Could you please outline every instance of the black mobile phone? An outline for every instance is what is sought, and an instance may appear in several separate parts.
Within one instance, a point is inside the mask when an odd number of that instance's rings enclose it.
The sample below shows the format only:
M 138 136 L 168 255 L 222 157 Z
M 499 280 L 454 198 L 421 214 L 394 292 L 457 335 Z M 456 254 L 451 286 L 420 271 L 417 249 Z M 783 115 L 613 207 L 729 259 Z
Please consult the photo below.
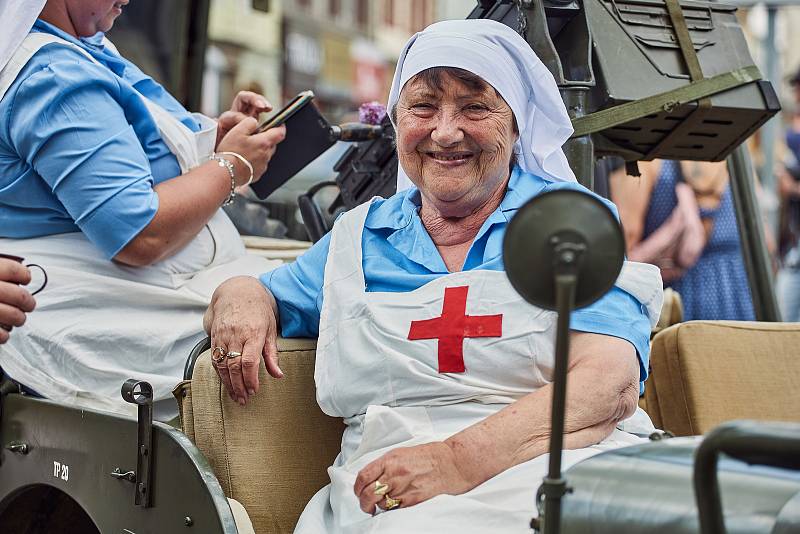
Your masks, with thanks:
M 291 117 L 307 104 L 312 101 L 315 95 L 311 90 L 301 92 L 297 95 L 283 108 L 263 121 L 258 125 L 257 132 L 261 133 L 269 129 L 282 125 Z

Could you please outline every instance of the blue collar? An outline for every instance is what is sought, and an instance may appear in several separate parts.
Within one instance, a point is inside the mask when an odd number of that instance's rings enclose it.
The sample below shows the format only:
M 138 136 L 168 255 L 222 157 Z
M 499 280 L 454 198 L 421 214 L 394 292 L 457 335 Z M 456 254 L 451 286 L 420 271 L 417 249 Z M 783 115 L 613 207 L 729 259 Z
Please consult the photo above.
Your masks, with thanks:
M 381 229 L 398 230 L 409 227 L 421 208 L 421 196 L 419 191 L 415 186 L 405 191 L 398 193 L 382 202 L 370 212 L 366 222 L 366 227 L 375 230 Z M 508 221 L 515 211 L 521 207 L 526 201 L 542 191 L 550 182 L 535 175 L 524 172 L 519 166 L 515 166 L 508 183 L 506 194 L 497 209 L 492 213 L 487 221 L 494 219 Z M 502 220 L 495 216 L 502 215 Z
M 137 69 L 129 69 L 129 63 L 103 44 L 104 33 L 100 32 L 92 36 L 80 38 L 76 38 L 68 33 L 53 25 L 38 18 L 31 31 L 47 33 L 54 35 L 80 47 L 92 55 L 95 59 L 106 67 L 119 77 L 125 79 L 132 85 L 134 85 L 144 79 L 150 79 Z
M 379 203 L 371 210 L 365 222 L 365 227 L 371 230 L 388 232 L 386 238 L 393 247 L 414 262 L 424 266 L 433 272 L 448 272 L 443 261 L 420 219 L 421 195 L 416 186 L 408 190 L 397 194 Z M 483 251 L 487 249 L 485 236 L 497 224 L 505 225 L 525 202 L 543 190 L 550 182 L 537 176 L 525 172 L 517 165 L 513 170 L 508 184 L 506 194 L 498 207 L 484 222 L 475 239 L 467 255 L 465 269 L 469 269 L 471 264 L 484 262 Z M 473 258 L 473 249 L 480 246 L 481 258 Z M 502 239 L 501 235 L 489 235 L 489 239 Z M 498 247 L 495 242 L 489 249 L 493 250 Z
M 33 26 L 33 30 L 54 35 L 69 42 L 77 45 L 89 51 L 98 51 L 103 49 L 102 41 L 105 36 L 101 31 L 91 37 L 77 38 L 55 26 L 41 19 L 37 19 Z

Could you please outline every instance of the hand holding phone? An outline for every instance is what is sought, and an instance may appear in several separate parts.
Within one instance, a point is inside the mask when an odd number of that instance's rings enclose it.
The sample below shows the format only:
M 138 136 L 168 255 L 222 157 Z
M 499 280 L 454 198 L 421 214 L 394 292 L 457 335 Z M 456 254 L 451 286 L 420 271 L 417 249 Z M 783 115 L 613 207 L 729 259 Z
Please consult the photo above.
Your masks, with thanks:
M 297 95 L 283 108 L 260 123 L 257 128 L 257 132 L 260 133 L 283 124 L 296 113 L 313 100 L 315 94 L 310 90 L 301 92 Z

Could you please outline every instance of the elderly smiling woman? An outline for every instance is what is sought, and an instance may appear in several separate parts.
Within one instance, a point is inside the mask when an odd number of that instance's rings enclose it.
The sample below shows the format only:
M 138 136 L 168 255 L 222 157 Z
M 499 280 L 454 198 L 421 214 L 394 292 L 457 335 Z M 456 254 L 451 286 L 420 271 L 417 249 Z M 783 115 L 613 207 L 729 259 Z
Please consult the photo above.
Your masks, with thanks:
M 573 130 L 552 77 L 521 37 L 504 25 L 488 20 L 438 22 L 412 38 L 399 61 L 389 102 L 396 129 L 401 185 L 408 179 L 414 186 L 387 199 L 375 199 L 340 217 L 330 234 L 299 260 L 260 278 L 233 278 L 218 288 L 205 319 L 215 350 L 215 365 L 232 396 L 243 404 L 258 391 L 257 366 L 263 354 L 270 375 L 282 377 L 275 354 L 278 323 L 284 336 L 319 336 L 315 376 L 319 404 L 326 413 L 344 418 L 347 425 L 339 457 L 329 471 L 331 483 L 310 500 L 296 532 L 528 532 L 539 482 L 545 471 L 554 352 L 555 313 L 527 305 L 513 290 L 503 270 L 501 244 L 508 221 L 527 199 L 553 189 L 585 190 L 575 183 L 560 147 Z M 630 265 L 615 287 L 596 304 L 573 313 L 567 408 L 565 466 L 605 449 L 637 443 L 641 439 L 621 429 L 643 433 L 653 428 L 643 411 L 633 418 L 647 367 L 650 310 L 658 306 L 661 284 L 655 268 Z

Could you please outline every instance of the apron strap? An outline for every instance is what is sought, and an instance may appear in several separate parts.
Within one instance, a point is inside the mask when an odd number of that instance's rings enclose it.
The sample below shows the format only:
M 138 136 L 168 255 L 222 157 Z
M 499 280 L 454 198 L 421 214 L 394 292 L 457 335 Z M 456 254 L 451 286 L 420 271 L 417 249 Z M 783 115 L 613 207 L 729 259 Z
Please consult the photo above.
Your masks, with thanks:
M 93 62 L 98 63 L 88 52 L 70 42 L 50 34 L 46 33 L 35 32 L 29 34 L 23 41 L 5 67 L 0 72 L 0 100 L 5 94 L 14 82 L 21 71 L 34 55 L 43 47 L 49 44 L 57 43 L 71 47 L 85 56 Z
M 143 101 L 153 117 L 163 141 L 178 160 L 182 174 L 207 160 L 213 150 L 216 137 L 216 122 L 206 117 L 194 116 L 201 125 L 201 131 L 196 134 L 162 107 L 140 94 Z M 54 35 L 42 32 L 34 32 L 28 34 L 7 64 L 0 73 L 0 100 L 4 96 L 30 59 L 43 47 L 50 44 L 58 44 L 69 47 L 79 52 L 92 62 L 101 65 L 90 53 L 75 44 Z M 117 49 L 108 39 L 104 39 L 103 44 L 119 55 Z
M 328 257 L 325 268 L 324 285 L 328 285 L 332 281 L 338 281 L 358 271 L 362 292 L 365 288 L 365 280 L 363 270 L 363 249 L 362 245 L 364 225 L 372 202 L 379 197 L 374 198 L 358 206 L 343 214 L 335 223 L 331 232 L 331 238 Z

